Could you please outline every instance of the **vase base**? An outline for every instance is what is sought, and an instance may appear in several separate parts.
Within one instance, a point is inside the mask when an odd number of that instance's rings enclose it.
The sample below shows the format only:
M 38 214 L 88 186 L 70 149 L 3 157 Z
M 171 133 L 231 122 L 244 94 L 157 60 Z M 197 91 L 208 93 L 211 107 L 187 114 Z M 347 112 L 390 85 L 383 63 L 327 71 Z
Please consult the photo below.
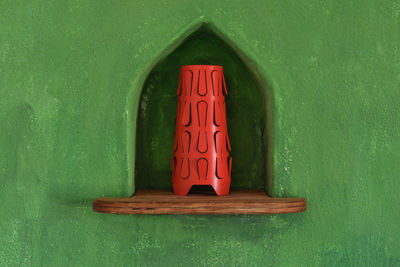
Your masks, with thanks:
M 185 183 L 186 184 L 181 183 L 177 184 L 179 185 L 173 184 L 173 191 L 175 195 L 180 196 L 184 196 L 188 195 L 189 192 L 193 186 L 202 185 L 209 185 L 213 190 L 216 194 L 218 196 L 225 196 L 229 194 L 230 184 L 226 184 L 221 182 L 217 183 L 211 184 L 195 184 Z

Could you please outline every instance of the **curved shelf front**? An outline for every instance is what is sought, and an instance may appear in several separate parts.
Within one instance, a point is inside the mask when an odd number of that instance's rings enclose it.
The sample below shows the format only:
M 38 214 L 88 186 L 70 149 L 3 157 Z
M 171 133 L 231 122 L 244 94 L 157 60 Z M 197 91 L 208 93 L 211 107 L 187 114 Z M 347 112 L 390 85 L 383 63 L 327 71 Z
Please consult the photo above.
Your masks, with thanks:
M 218 196 L 209 192 L 199 192 L 185 196 L 175 196 L 172 191 L 164 190 L 138 190 L 132 197 L 126 198 L 117 197 L 115 198 L 98 198 L 93 203 L 93 210 L 97 212 L 116 214 L 276 214 L 301 212 L 306 210 L 306 200 L 303 198 L 270 198 L 263 190 L 246 190 L 232 191 L 228 196 Z

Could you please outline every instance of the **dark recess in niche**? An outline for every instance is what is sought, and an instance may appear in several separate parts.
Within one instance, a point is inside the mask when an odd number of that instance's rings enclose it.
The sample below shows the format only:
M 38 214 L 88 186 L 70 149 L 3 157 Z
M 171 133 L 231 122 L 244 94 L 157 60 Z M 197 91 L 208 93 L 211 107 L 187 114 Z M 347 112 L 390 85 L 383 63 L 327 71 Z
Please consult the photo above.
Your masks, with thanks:
M 155 66 L 149 75 L 144 85 L 140 102 L 137 121 L 135 179 L 136 189 L 172 189 L 171 180 L 171 169 L 170 160 L 172 156 L 173 146 L 174 122 L 176 111 L 177 99 L 176 95 L 180 66 L 192 64 L 207 64 L 223 66 L 229 93 L 227 100 L 227 118 L 232 150 L 231 155 L 233 159 L 231 189 L 263 189 L 266 184 L 266 146 L 263 134 L 265 126 L 265 110 L 263 102 L 263 97 L 250 71 L 232 48 L 211 30 L 207 26 L 203 26 L 191 35 L 177 48 L 169 55 Z

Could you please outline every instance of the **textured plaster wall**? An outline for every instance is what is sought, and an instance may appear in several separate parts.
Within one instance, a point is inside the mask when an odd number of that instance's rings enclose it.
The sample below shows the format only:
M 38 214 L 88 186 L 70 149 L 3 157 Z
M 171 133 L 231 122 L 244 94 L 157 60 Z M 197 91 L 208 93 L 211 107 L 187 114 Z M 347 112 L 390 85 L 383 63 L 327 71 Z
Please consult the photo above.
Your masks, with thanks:
M 400 266 L 399 222 L 400 218 L 398 190 L 400 186 L 400 4 L 396 1 L 241 1 L 6 1 L 0 1 L 0 241 L 0 264 L 6 266 L 46 265 L 101 266 L 220 265 L 337 266 Z M 272 196 L 306 196 L 309 210 L 303 214 L 256 216 L 115 216 L 91 212 L 91 201 L 98 196 L 128 196 L 132 191 L 136 116 L 142 85 L 154 65 L 194 26 L 208 20 L 245 54 L 256 71 L 270 86 L 273 110 L 273 173 Z

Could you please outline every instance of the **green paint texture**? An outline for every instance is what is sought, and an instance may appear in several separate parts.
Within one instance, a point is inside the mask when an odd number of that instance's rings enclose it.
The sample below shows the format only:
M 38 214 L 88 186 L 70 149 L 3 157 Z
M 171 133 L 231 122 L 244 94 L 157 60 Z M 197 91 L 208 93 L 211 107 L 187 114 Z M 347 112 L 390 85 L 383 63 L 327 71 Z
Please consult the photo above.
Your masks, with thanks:
M 400 5 L 398 1 L 358 0 L 338 1 L 172 1 L 4 1 L 0 3 L 0 213 L 0 266 L 326 266 L 400 266 L 399 206 L 400 163 Z M 234 168 L 232 186 L 236 188 L 264 188 L 274 197 L 307 197 L 308 207 L 306 213 L 281 215 L 183 216 L 123 216 L 93 213 L 91 201 L 98 197 L 129 196 L 137 188 L 170 188 L 169 158 L 172 154 L 173 123 L 177 100 L 175 94 L 180 64 L 193 64 L 223 64 L 230 92 L 227 102 Z

